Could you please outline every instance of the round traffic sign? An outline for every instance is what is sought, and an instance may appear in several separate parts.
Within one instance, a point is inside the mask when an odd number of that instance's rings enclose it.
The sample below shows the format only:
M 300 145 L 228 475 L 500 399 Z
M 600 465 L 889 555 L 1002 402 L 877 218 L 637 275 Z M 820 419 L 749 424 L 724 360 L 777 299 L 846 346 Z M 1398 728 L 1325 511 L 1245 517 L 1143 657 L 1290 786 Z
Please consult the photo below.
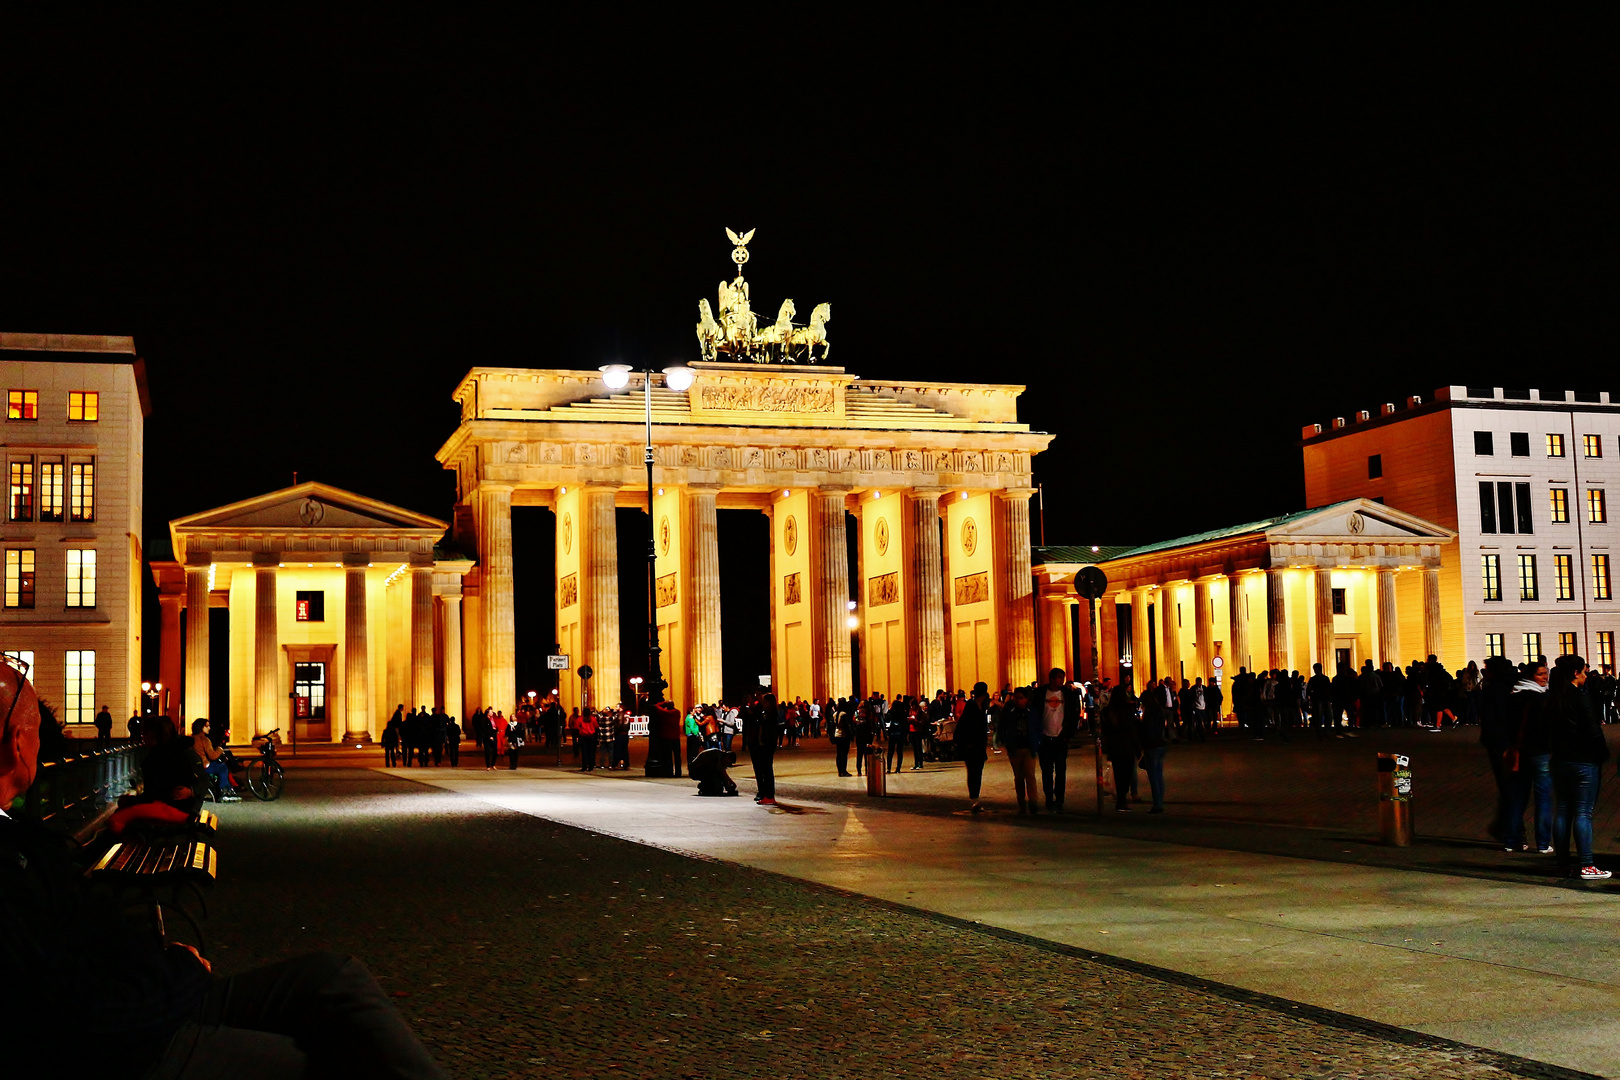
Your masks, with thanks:
M 1107 592 L 1108 580 L 1105 573 L 1096 566 L 1085 566 L 1076 574 L 1075 587 L 1077 594 L 1083 598 L 1093 600 L 1101 598 Z
M 586 680 L 590 679 L 594 673 L 592 668 L 588 665 L 581 665 L 577 671 L 579 677 Z

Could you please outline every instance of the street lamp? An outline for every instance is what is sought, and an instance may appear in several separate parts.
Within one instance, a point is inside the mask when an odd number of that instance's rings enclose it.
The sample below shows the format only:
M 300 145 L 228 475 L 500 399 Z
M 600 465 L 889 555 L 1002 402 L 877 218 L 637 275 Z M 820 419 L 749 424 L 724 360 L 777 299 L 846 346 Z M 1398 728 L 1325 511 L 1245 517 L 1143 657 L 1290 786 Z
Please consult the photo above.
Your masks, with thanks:
M 649 653 L 648 674 L 645 680 L 648 694 L 649 714 L 651 704 L 662 701 L 665 682 L 662 676 L 657 625 L 656 568 L 657 549 L 653 473 L 654 459 L 652 435 L 652 389 L 654 374 L 650 367 L 643 367 L 645 413 L 645 436 L 644 462 L 647 475 L 647 585 Z M 686 365 L 673 365 L 662 369 L 665 386 L 674 391 L 683 392 L 692 386 L 696 372 Z M 600 367 L 604 383 L 611 389 L 621 389 L 628 385 L 633 366 L 616 362 Z M 634 678 L 633 683 L 639 686 L 641 681 Z

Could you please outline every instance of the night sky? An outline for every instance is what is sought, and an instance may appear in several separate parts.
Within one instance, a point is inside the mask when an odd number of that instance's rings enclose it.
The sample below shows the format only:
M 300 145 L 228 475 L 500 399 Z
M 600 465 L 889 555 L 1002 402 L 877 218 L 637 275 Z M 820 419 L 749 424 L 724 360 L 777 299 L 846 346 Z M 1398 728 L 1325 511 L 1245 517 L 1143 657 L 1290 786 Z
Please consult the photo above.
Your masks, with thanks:
M 1389 9 L 1316 9 L 1310 21 L 1188 19 L 1169 12 L 1133 23 L 949 20 L 940 15 L 841 23 L 807 7 L 780 24 L 746 10 L 687 11 L 656 24 L 625 7 L 594 21 L 427 19 L 277 7 L 255 22 L 238 15 L 43 25 L 0 15 L 0 327 L 17 331 L 133 334 L 148 364 L 152 397 L 146 482 L 149 555 L 166 555 L 168 519 L 312 478 L 448 518 L 453 485 L 432 456 L 457 423 L 450 392 L 471 365 L 584 367 L 694 359 L 695 303 L 731 270 L 723 227 L 758 228 L 748 269 L 757 310 L 830 300 L 832 359 L 859 375 L 1027 383 L 1022 418 L 1060 436 L 1038 461 L 1050 543 L 1139 543 L 1302 506 L 1299 426 L 1456 382 L 1616 389 L 1614 27 L 1396 15 Z M 520 540 L 549 526 L 520 521 Z

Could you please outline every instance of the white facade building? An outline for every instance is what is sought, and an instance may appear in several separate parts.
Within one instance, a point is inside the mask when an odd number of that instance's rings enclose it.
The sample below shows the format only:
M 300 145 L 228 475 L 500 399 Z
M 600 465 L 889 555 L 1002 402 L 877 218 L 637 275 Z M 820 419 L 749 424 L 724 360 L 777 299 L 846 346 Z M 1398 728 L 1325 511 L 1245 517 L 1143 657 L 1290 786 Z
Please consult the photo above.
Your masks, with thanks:
M 143 365 L 129 337 L 0 333 L 0 390 L 7 408 L 0 442 L 8 494 L 0 524 L 4 566 L 3 604 L 0 608 L 0 652 L 27 661 L 37 692 L 71 725 L 89 725 L 102 704 L 111 709 L 118 734 L 140 702 L 144 418 L 150 410 Z M 73 729 L 75 734 L 91 734 L 87 726 Z

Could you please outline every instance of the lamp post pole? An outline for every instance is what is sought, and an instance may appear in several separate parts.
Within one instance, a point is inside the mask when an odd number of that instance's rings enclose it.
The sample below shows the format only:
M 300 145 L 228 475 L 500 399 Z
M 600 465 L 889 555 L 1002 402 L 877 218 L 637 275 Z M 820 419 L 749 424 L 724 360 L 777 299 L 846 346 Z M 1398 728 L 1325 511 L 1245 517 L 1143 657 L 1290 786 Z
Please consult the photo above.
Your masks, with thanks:
M 652 703 L 663 700 L 664 681 L 662 677 L 660 661 L 661 652 L 657 623 L 656 570 L 657 544 L 657 528 L 654 510 L 652 415 L 652 371 L 647 367 L 644 371 L 644 387 L 646 430 L 646 443 L 644 453 L 647 483 L 647 578 L 649 654 L 647 682 L 649 717 Z

